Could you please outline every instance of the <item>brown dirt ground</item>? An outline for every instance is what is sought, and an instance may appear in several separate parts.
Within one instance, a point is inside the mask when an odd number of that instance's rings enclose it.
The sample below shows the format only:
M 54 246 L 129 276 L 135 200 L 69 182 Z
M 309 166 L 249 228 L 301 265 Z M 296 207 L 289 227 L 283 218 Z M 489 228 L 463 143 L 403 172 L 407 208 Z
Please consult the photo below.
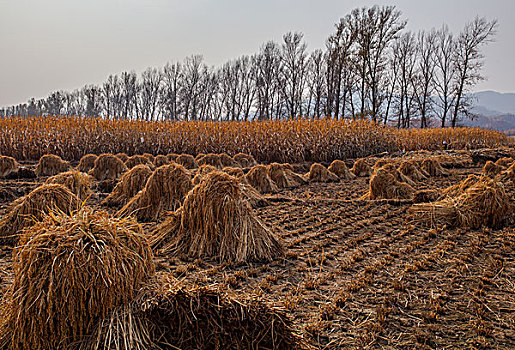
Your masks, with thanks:
M 256 293 L 265 300 L 285 308 L 292 319 L 296 329 L 313 349 L 515 349 L 515 227 L 513 223 L 501 230 L 432 229 L 414 224 L 407 213 L 410 203 L 390 201 L 363 201 L 357 200 L 367 189 L 368 177 L 331 184 L 309 184 L 293 190 L 284 190 L 273 197 L 271 205 L 256 210 L 256 214 L 282 238 L 287 249 L 287 257 L 269 264 L 233 265 L 200 260 L 189 261 L 176 257 L 156 257 L 158 270 L 171 272 L 179 278 L 202 285 L 217 284 L 236 293 Z M 480 167 L 452 169 L 449 177 L 433 178 L 417 185 L 415 189 L 442 189 L 459 181 L 469 174 L 482 172 Z M 37 181 L 1 181 L 0 186 L 10 194 L 0 197 L 0 213 L 4 212 L 9 203 L 37 186 Z M 0 287 L 4 291 L 12 279 L 11 249 L 0 246 Z M 97 207 L 106 194 L 96 194 L 88 203 Z M 155 224 L 144 224 L 149 232 Z

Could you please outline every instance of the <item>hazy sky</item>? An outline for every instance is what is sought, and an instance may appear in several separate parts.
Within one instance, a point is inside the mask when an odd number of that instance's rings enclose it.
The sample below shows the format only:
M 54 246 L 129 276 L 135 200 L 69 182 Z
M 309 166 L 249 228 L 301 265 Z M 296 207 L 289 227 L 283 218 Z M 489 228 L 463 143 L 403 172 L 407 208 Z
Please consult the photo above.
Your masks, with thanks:
M 217 65 L 243 54 L 257 53 L 261 44 L 270 39 L 279 41 L 286 31 L 302 31 L 310 50 L 323 47 L 325 39 L 332 33 L 336 22 L 355 7 L 378 5 L 396 5 L 409 21 L 408 28 L 413 30 L 428 29 L 447 23 L 454 32 L 458 32 L 466 22 L 478 15 L 499 20 L 499 31 L 496 42 L 489 45 L 485 51 L 487 58 L 484 72 L 488 80 L 478 85 L 476 91 L 489 89 L 504 92 L 515 92 L 515 68 L 513 62 L 515 55 L 515 0 L 400 0 L 394 1 L 306 0 L 111 0 L 0 0 L 0 106 L 26 102 L 29 97 L 44 97 L 54 90 L 71 90 L 90 83 L 98 84 L 105 80 L 108 75 L 126 70 L 140 72 L 149 66 L 159 67 L 170 61 L 179 61 L 192 54 L 202 54 L 209 65 Z

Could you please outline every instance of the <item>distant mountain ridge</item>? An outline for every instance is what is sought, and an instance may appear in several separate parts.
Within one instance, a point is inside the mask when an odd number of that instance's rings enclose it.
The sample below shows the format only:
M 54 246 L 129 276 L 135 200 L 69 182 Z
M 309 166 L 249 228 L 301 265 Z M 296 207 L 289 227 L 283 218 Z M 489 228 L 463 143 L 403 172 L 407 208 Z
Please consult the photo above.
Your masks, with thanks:
M 475 100 L 473 111 L 478 116 L 472 120 L 465 120 L 461 123 L 466 126 L 470 126 L 479 127 L 501 131 L 511 135 L 515 135 L 515 93 L 501 93 L 493 91 L 483 91 L 472 94 Z

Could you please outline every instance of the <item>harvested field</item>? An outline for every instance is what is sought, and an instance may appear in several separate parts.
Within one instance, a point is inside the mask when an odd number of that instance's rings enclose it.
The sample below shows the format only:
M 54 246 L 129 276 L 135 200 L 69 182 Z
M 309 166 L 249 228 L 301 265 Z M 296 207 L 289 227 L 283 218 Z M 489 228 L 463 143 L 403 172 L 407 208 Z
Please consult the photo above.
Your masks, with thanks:
M 252 210 L 253 215 L 274 232 L 284 248 L 284 257 L 275 257 L 269 262 L 237 262 L 235 258 L 220 262 L 220 256 L 189 254 L 178 248 L 172 255 L 163 250 L 153 259 L 158 273 L 175 277 L 183 285 L 196 288 L 163 287 L 162 295 L 152 296 L 148 309 L 155 323 L 186 320 L 186 324 L 204 325 L 205 319 L 191 317 L 188 310 L 197 316 L 205 297 L 223 299 L 216 320 L 234 315 L 234 300 L 259 300 L 263 313 L 248 310 L 242 301 L 241 315 L 255 315 L 251 320 L 283 320 L 282 315 L 289 317 L 287 325 L 302 338 L 304 348 L 312 349 L 515 349 L 515 298 L 513 277 L 515 273 L 515 222 L 513 213 L 515 202 L 513 167 L 479 184 L 486 161 L 472 163 L 473 152 L 464 152 L 458 156 L 451 151 L 410 154 L 404 156 L 388 155 L 398 167 L 405 161 L 413 164 L 399 168 L 399 172 L 413 180 L 413 198 L 365 200 L 360 198 L 368 192 L 371 176 L 341 178 L 336 182 L 310 182 L 287 188 L 279 188 L 271 180 L 263 164 L 253 170 L 244 169 L 244 179 L 272 186 L 274 191 L 261 191 L 269 204 Z M 455 198 L 461 217 L 450 224 L 434 222 L 431 226 L 416 219 L 410 209 L 416 203 L 431 206 L 447 198 Z M 0 198 L 0 218 L 5 216 L 12 201 L 23 196 L 46 179 L 26 180 L 5 179 L 0 184 L 12 195 Z M 195 342 L 206 338 L 197 333 L 171 333 L 168 325 L 161 324 L 164 339 L 184 348 L 209 347 L 210 342 L 188 343 L 186 337 Z M 12 248 L 0 245 L 0 291 L 5 291 L 13 280 Z M 198 189 L 188 205 L 190 220 L 183 237 L 189 238 L 194 224 L 212 213 L 198 211 L 193 203 L 211 202 L 210 192 L 200 193 Z M 115 214 L 116 210 L 101 203 L 108 194 L 96 193 L 88 199 L 87 206 Z M 220 345 L 245 328 L 232 329 L 245 326 L 227 318 L 226 338 L 220 338 Z M 180 229 L 181 209 L 168 216 L 168 233 Z M 447 156 L 449 166 L 438 167 L 431 161 L 426 162 L 427 175 L 417 166 L 418 175 L 410 165 L 419 166 L 426 159 L 445 159 Z M 163 223 L 164 214 L 143 225 L 143 232 L 149 236 Z M 127 326 L 131 320 L 121 308 L 110 316 Z M 171 305 L 178 305 L 183 316 L 170 313 Z M 281 166 L 281 172 L 288 172 L 299 165 Z M 213 321 L 205 329 L 219 332 Z M 372 166 L 379 159 L 371 157 L 365 161 Z M 355 159 L 345 159 L 347 166 L 354 164 Z M 207 234 L 201 237 L 206 241 L 215 239 Z M 107 317 L 101 327 L 112 324 Z M 193 301 L 191 310 L 183 306 Z M 504 168 L 510 162 L 502 160 Z M 463 215 L 472 210 L 473 216 Z M 387 178 L 397 180 L 391 173 Z

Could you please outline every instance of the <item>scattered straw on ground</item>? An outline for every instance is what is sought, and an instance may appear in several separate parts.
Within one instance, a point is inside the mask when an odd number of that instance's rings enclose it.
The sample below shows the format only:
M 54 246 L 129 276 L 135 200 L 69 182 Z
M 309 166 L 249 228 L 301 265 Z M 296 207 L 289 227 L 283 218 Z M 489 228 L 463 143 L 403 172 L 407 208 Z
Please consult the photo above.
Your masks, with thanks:
M 244 198 L 238 179 L 222 172 L 212 172 L 204 177 L 201 183 L 193 188 L 184 201 L 180 214 L 174 215 L 158 227 L 153 235 L 161 241 L 163 254 L 184 255 L 193 258 L 212 258 L 216 260 L 240 263 L 254 261 L 269 261 L 284 255 L 284 250 L 281 244 L 269 229 L 254 214 L 249 204 Z M 180 215 L 180 224 L 177 222 Z
M 148 180 L 144 188 L 127 203 L 117 214 L 122 216 L 131 215 L 135 215 L 139 220 L 146 221 L 157 221 L 164 211 L 175 210 L 181 206 L 185 196 L 192 187 L 190 173 L 181 165 L 172 162 L 172 164 L 163 166 L 155 170 Z
M 69 163 L 61 159 L 61 157 L 51 154 L 43 155 L 40 159 L 36 167 L 35 172 L 38 177 L 43 176 L 52 176 L 65 171 L 69 170 L 71 166 Z
M 505 167 L 502 166 L 492 162 L 493 161 L 487 161 L 484 166 L 482 170 L 482 172 L 485 176 L 486 175 L 493 177 L 496 175 L 500 174 L 504 169 L 505 171 Z

